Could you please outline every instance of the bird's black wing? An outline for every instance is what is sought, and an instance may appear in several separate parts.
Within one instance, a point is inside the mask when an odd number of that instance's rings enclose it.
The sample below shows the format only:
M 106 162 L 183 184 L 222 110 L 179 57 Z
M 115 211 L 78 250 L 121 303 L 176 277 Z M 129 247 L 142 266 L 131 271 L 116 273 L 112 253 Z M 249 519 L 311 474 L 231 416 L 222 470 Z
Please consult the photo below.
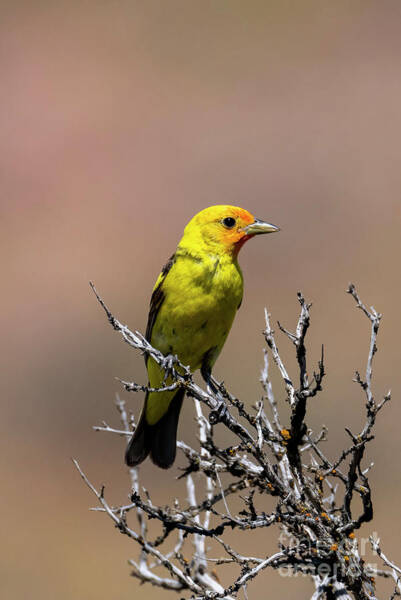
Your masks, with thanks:
M 146 407 L 149 394 L 147 391 L 143 409 L 138 424 L 126 450 L 125 459 L 127 465 L 132 467 L 142 463 L 150 452 L 153 462 L 162 468 L 169 468 L 174 462 L 176 450 L 176 434 L 179 414 L 185 390 L 179 389 L 175 394 L 165 415 L 155 425 L 149 425 L 146 420 Z M 160 279 L 151 296 L 148 320 L 145 337 L 150 344 L 154 324 L 165 297 L 163 289 L 163 284 L 175 261 L 175 255 L 172 255 L 162 270 L 159 279 Z M 145 355 L 145 365 L 149 356 Z
M 150 302 L 150 307 L 146 331 L 145 338 L 150 344 L 153 327 L 159 311 L 165 297 L 163 290 L 163 284 L 167 275 L 171 269 L 175 261 L 175 254 L 173 254 L 168 261 L 164 266 L 161 272 L 161 277 L 159 282 L 157 286 L 153 291 Z

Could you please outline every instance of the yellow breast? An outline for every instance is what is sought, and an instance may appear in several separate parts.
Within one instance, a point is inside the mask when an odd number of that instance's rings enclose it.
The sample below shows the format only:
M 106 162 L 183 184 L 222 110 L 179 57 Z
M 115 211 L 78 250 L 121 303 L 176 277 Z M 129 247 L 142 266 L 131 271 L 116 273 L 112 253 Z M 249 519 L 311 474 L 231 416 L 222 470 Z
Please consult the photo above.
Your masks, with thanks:
M 213 348 L 215 361 L 224 343 L 243 295 L 243 284 L 242 275 L 238 263 L 226 257 L 207 257 L 201 260 L 196 260 L 189 256 L 178 256 L 175 263 L 163 284 L 164 299 L 152 331 L 151 343 L 165 354 L 177 354 L 182 363 L 190 365 L 192 371 L 200 367 L 205 354 Z

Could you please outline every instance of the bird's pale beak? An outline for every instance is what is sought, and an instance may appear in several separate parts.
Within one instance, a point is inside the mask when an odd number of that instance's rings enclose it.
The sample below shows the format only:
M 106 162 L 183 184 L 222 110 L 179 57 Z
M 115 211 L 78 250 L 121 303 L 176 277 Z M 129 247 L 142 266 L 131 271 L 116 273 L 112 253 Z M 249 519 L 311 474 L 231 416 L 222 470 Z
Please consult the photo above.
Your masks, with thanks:
M 256 218 L 255 221 L 244 228 L 244 232 L 248 235 L 253 235 L 269 233 L 273 232 L 280 231 L 280 228 L 272 224 L 262 221 Z

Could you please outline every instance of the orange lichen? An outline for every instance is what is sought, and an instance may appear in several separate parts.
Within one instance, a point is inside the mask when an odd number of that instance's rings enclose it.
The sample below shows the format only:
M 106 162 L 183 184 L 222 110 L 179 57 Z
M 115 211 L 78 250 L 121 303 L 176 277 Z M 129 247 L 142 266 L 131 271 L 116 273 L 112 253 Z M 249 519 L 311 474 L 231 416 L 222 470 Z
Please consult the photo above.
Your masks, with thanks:
M 290 431 L 286 429 L 282 429 L 280 433 L 284 440 L 288 441 L 291 437 Z

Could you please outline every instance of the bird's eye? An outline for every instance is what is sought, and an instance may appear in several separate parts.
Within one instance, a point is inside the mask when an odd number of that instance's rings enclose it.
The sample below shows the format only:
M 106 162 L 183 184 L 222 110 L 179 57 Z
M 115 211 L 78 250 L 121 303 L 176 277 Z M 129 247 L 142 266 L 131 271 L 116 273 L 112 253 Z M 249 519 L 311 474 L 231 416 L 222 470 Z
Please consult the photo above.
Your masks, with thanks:
M 234 227 L 236 223 L 236 220 L 232 217 L 227 217 L 222 220 L 222 224 L 227 228 L 230 229 Z

